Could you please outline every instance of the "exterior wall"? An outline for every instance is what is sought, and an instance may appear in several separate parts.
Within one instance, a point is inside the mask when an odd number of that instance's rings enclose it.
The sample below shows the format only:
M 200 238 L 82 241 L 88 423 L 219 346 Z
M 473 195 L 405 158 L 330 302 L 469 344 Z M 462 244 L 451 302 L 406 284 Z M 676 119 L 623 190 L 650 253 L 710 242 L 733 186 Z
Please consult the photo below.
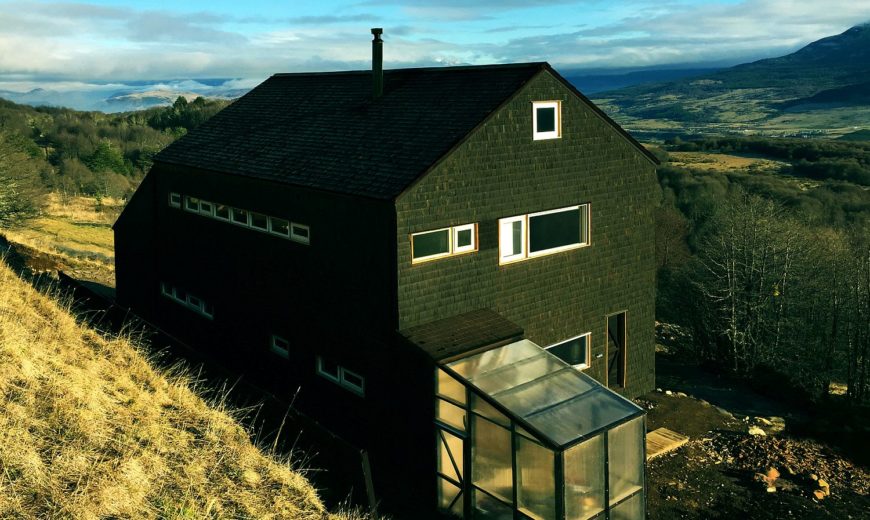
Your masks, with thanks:
M 652 213 L 657 187 L 652 163 L 552 75 L 543 71 L 431 172 L 396 201 L 397 233 L 399 329 L 481 308 L 491 308 L 523 327 L 527 337 L 543 347 L 586 332 L 592 332 L 592 366 L 586 372 L 603 382 L 606 376 L 606 315 L 626 310 L 628 323 L 627 386 L 624 393 L 633 397 L 654 388 L 654 230 Z M 591 246 L 501 266 L 498 257 L 498 218 L 591 202 Z M 479 252 L 412 265 L 409 233 L 474 222 L 479 223 Z M 532 141 L 532 101 L 562 100 L 562 135 L 560 139 Z
M 118 270 L 141 276 L 146 289 L 130 295 L 121 292 L 136 313 L 142 311 L 163 329 L 207 353 L 238 360 L 239 371 L 251 366 L 273 375 L 262 384 L 289 399 L 301 387 L 294 403 L 304 411 L 318 411 L 313 415 L 350 441 L 364 447 L 370 424 L 369 406 L 395 390 L 377 375 L 383 365 L 384 345 L 392 341 L 395 325 L 395 288 L 393 227 L 394 215 L 391 203 L 343 197 L 247 178 L 158 164 L 151 170 L 153 207 L 141 216 L 155 221 L 154 260 L 150 267 L 127 254 L 118 255 L 119 267 L 129 262 L 136 266 Z M 174 192 L 282 218 L 311 226 L 310 246 L 176 208 L 168 205 L 168 192 Z M 361 397 L 314 373 L 318 353 L 366 377 L 366 397 Z M 189 291 L 215 307 L 212 321 L 159 294 L 161 280 Z M 268 350 L 272 333 L 290 341 L 290 360 L 283 359 Z M 156 301 L 152 312 L 143 302 L 149 296 Z
M 156 284 L 155 261 L 154 197 L 155 185 L 155 175 L 148 174 L 145 178 L 126 206 L 114 226 L 116 293 L 119 305 L 126 307 L 136 307 L 141 316 L 148 317 L 153 315 L 156 296 L 152 288 Z

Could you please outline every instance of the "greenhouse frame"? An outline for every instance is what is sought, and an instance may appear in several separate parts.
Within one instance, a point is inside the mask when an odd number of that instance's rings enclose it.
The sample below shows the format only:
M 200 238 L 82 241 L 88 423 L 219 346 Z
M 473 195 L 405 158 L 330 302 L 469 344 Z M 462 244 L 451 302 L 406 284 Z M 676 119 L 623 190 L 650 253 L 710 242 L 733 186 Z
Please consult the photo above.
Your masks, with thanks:
M 632 520 L 645 518 L 645 419 L 643 409 L 602 385 L 529 340 L 525 339 L 439 364 L 436 370 L 436 426 L 438 503 L 441 510 L 457 517 L 480 519 Z

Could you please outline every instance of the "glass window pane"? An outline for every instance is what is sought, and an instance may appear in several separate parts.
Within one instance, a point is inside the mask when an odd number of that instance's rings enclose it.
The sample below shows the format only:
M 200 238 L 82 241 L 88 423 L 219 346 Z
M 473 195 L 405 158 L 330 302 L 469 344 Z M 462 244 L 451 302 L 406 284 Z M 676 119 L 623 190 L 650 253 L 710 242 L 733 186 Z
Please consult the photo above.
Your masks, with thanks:
M 464 404 L 466 403 L 466 391 L 465 386 L 442 369 L 436 369 L 436 393 L 441 396 L 449 398 L 459 403 Z
M 456 247 L 460 248 L 467 247 L 472 245 L 472 238 L 473 234 L 471 229 L 462 229 L 457 232 Z
M 475 489 L 473 492 L 473 506 L 474 512 L 473 517 L 475 520 L 479 519 L 488 520 L 513 520 L 513 511 L 511 507 L 493 498 L 482 492 Z
M 515 255 L 522 254 L 523 232 L 523 221 L 515 221 L 511 223 L 511 245 L 510 254 Z
M 437 255 L 446 254 L 450 253 L 449 244 L 450 229 L 447 229 L 440 230 L 412 235 L 412 240 L 413 258 L 418 259 Z
M 517 440 L 517 467 L 518 507 L 524 513 L 533 518 L 540 519 L 550 519 L 555 518 L 555 454 L 537 443 L 518 435 Z
M 267 216 L 257 213 L 251 212 L 251 223 L 252 227 L 262 230 L 266 230 L 268 225 L 267 223 L 268 221 Z
M 438 500 L 439 508 L 443 510 L 451 510 L 451 506 L 454 506 L 457 501 L 461 502 L 461 497 L 460 496 L 461 490 L 452 483 L 443 478 L 439 477 L 437 478 L 438 484 Z
M 187 196 L 186 199 L 185 207 L 189 210 L 197 212 L 199 211 L 199 199 L 197 198 Z
M 644 505 L 644 497 L 643 493 L 638 493 L 610 510 L 610 520 L 645 520 Z
M 529 252 L 533 253 L 546 250 L 580 243 L 580 210 L 576 208 L 571 210 L 562 211 L 529 217 Z
M 537 108 L 537 132 L 551 132 L 556 130 L 555 122 L 555 107 Z
M 215 217 L 225 220 L 230 220 L 230 209 L 228 206 L 221 204 L 215 204 Z
M 641 489 L 643 482 L 643 455 L 644 431 L 643 417 L 628 422 L 613 429 L 608 432 L 608 452 L 610 505 Z
M 286 220 L 274 217 L 270 217 L 271 227 L 271 232 L 285 237 L 289 235 L 289 222 Z
M 472 466 L 472 481 L 475 485 L 508 503 L 512 503 L 513 488 L 511 434 L 509 430 L 477 416 L 472 416 L 473 426 L 471 438 Z
M 466 431 L 466 413 L 464 409 L 456 406 L 442 399 L 437 399 L 437 403 L 436 418 L 442 422 L 455 428 L 461 431 Z
M 472 393 L 471 396 L 471 409 L 475 412 L 503 426 L 508 427 L 510 426 L 510 422 L 508 418 L 494 407 L 478 396 Z
M 291 238 L 298 242 L 308 244 L 310 240 L 310 229 L 308 226 L 296 223 L 291 223 Z
M 458 482 L 462 483 L 464 475 L 463 443 L 462 439 L 445 430 L 439 429 L 437 442 L 439 447 L 438 454 L 438 471 L 442 474 L 447 476 Z
M 232 220 L 237 223 L 247 225 L 248 221 L 248 212 L 245 210 L 237 208 L 232 208 Z
M 585 520 L 602 511 L 604 507 L 604 443 L 602 434 L 571 448 L 564 453 L 565 461 L 564 477 L 565 481 L 565 499 L 566 519 L 571 520 Z
M 547 350 L 567 363 L 571 365 L 588 365 L 589 361 L 588 356 L 589 334 L 548 347 Z

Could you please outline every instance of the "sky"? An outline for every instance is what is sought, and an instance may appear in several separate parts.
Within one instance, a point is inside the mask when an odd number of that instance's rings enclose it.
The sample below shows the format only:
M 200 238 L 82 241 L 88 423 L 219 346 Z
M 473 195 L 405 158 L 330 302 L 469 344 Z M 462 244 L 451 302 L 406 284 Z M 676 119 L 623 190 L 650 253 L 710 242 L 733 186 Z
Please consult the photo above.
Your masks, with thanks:
M 870 0 L 639 0 L 627 1 L 571 0 L 320 0 L 313 2 L 258 0 L 167 0 L 0 1 L 0 80 L 8 83 L 17 81 L 96 82 L 196 78 L 264 78 L 275 72 L 316 71 L 369 68 L 371 27 L 384 27 L 385 67 L 548 61 L 558 69 L 632 67 L 694 63 L 728 64 L 785 54 L 821 37 L 836 34 L 870 19 Z

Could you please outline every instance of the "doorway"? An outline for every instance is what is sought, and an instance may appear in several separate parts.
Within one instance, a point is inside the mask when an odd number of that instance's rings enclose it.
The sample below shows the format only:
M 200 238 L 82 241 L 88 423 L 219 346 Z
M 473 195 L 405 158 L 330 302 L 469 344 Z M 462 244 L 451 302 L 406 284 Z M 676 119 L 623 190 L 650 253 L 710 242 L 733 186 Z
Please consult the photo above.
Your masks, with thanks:
M 626 384 L 626 354 L 627 342 L 626 319 L 626 312 L 624 311 L 607 316 L 606 342 L 607 346 L 607 385 L 611 388 L 625 388 Z

